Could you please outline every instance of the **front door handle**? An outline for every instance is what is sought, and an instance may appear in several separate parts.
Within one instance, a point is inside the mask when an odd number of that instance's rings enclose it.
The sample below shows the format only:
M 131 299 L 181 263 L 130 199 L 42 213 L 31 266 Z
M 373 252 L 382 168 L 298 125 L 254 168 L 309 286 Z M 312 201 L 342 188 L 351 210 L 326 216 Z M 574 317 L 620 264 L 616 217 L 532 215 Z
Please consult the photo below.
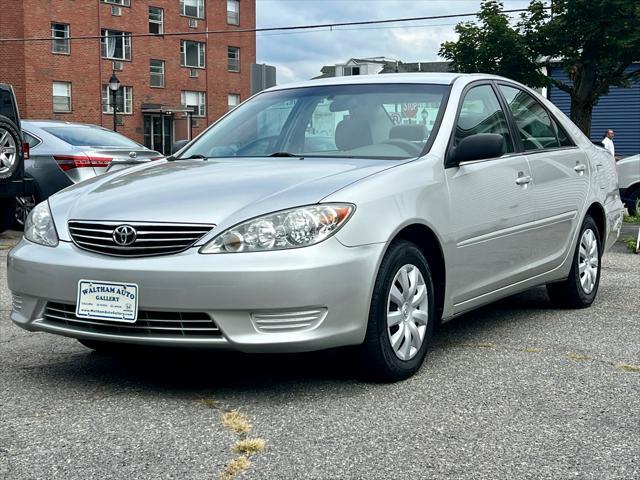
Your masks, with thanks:
M 515 181 L 516 184 L 519 185 L 525 185 L 531 182 L 532 181 L 532 177 L 528 175 L 521 175 L 523 176 L 519 176 Z

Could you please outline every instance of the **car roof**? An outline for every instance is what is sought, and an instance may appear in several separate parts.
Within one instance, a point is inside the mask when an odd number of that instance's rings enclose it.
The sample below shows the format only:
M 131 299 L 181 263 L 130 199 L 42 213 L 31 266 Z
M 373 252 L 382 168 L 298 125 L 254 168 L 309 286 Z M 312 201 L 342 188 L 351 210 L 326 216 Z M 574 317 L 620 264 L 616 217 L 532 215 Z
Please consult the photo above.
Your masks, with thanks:
M 413 73 L 398 73 L 331 77 L 304 81 L 279 85 L 271 88 L 265 91 L 273 91 L 304 87 L 359 84 L 427 84 L 450 85 L 454 83 L 457 79 L 463 78 L 468 81 L 483 79 L 491 79 L 510 80 L 506 78 L 493 75 L 476 73 L 466 74 L 452 72 L 434 73 L 424 73 L 417 72 Z

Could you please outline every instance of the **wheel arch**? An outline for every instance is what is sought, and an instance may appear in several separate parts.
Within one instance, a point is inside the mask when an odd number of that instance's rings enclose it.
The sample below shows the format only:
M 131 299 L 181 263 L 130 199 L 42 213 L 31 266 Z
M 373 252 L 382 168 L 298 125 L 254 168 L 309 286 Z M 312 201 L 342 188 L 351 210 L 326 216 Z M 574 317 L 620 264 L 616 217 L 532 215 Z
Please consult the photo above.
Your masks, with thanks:
M 604 209 L 602 205 L 594 201 L 589 207 L 586 212 L 585 217 L 589 215 L 593 218 L 597 225 L 601 243 L 604 245 L 606 241 L 606 214 Z
M 446 287 L 446 267 L 444 253 L 440 239 L 430 227 L 424 224 L 418 223 L 412 223 L 401 228 L 388 243 L 388 245 L 398 240 L 404 240 L 409 241 L 417 246 L 426 258 L 429 264 L 433 278 L 436 301 L 435 308 L 437 320 L 441 320 L 444 308 Z

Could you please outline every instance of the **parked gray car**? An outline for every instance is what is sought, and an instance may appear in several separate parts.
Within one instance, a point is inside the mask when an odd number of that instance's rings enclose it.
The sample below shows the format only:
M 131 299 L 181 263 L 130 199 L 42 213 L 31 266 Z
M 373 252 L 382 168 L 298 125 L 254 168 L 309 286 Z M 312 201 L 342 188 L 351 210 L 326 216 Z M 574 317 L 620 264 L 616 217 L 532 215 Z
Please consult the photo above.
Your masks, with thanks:
M 591 305 L 598 291 L 602 254 L 619 237 L 623 210 L 614 163 L 609 154 L 594 146 L 553 104 L 520 84 L 493 75 L 411 74 L 331 78 L 272 88 L 241 104 L 171 158 L 93 179 L 66 190 L 37 205 L 26 222 L 25 237 L 8 255 L 8 284 L 13 293 L 12 321 L 25 329 L 71 336 L 93 349 L 109 349 L 118 344 L 207 347 L 254 352 L 299 352 L 357 344 L 360 359 L 372 375 L 392 381 L 408 377 L 421 366 L 435 325 L 493 301 L 538 285 L 545 285 L 553 302 L 577 309 Z M 313 151 L 304 137 L 316 121 L 332 131 L 336 149 Z M 438 112 L 432 128 L 399 115 L 404 105 Z
M 630 215 L 638 215 L 638 205 L 640 201 L 640 153 L 620 160 L 617 164 L 619 179 L 620 193 L 623 201 Z
M 30 146 L 30 159 L 25 161 L 25 174 L 35 180 L 35 191 L 33 195 L 16 197 L 16 224 L 23 226 L 27 215 L 36 204 L 62 189 L 79 182 L 113 170 L 124 168 L 164 157 L 160 154 L 145 147 L 120 134 L 96 125 L 47 120 L 37 121 L 24 119 L 21 123 L 25 140 Z

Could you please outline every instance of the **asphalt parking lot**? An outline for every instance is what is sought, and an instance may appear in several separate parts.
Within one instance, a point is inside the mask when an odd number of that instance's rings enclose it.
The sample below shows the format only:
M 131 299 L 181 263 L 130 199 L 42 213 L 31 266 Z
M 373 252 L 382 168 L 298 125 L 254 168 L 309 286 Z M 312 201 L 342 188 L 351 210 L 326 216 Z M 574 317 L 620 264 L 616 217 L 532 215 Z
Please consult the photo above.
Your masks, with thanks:
M 495 479 L 627 479 L 640 478 L 640 257 L 629 253 L 619 244 L 605 257 L 599 297 L 591 309 L 577 311 L 553 309 L 541 287 L 521 294 L 449 322 L 438 331 L 425 365 L 414 378 L 396 385 L 361 382 L 342 352 L 293 355 L 190 354 L 173 352 L 113 356 L 94 354 L 73 340 L 41 333 L 27 333 L 9 323 L 10 295 L 6 285 L 6 254 L 15 237 L 0 238 L 0 479 L 63 479 L 141 478 L 216 479 L 236 456 L 231 447 L 243 435 L 266 440 L 266 449 L 253 457 L 242 479 L 403 479 L 416 478 Z M 223 423 L 224 413 L 236 409 L 246 416 L 251 432 L 239 435 Z

